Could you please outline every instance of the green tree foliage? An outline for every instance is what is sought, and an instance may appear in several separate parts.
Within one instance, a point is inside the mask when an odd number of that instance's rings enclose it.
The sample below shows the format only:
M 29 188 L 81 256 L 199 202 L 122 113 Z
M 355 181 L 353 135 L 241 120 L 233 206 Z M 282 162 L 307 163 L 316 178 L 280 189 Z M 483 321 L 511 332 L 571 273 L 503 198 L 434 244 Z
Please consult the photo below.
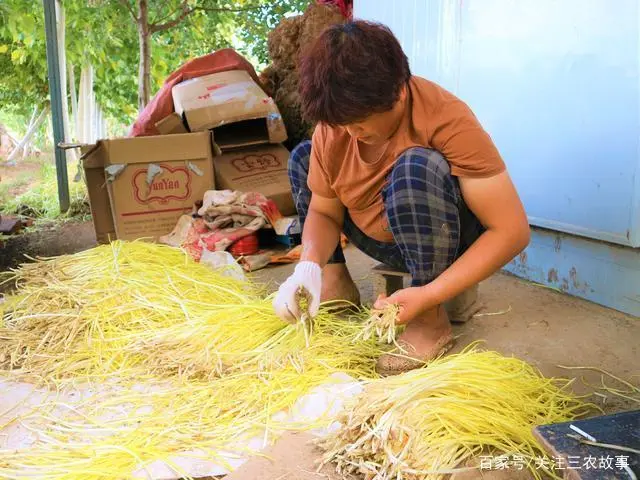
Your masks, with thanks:
M 0 5 L 0 70 L 2 74 L 0 80 L 0 109 L 4 112 L 11 112 L 21 116 L 28 117 L 34 106 L 42 106 L 48 102 L 47 70 L 44 28 L 44 14 L 41 2 L 25 2 L 17 0 L 1 0 Z
M 134 26 L 127 12 L 120 5 L 80 0 L 64 0 L 66 19 L 66 41 L 67 63 L 74 68 L 76 82 L 80 82 L 80 71 L 87 62 L 94 67 L 94 89 L 97 101 L 108 116 L 122 123 L 128 123 L 137 115 L 136 100 L 137 78 L 136 68 L 137 62 L 137 39 Z
M 66 52 L 68 64 L 73 65 L 77 83 L 83 63 L 90 62 L 95 70 L 94 88 L 98 102 L 109 118 L 118 123 L 129 124 L 137 114 L 139 46 L 136 24 L 122 0 L 64 0 L 66 20 Z M 259 67 L 268 63 L 266 44 L 267 34 L 286 13 L 300 13 L 310 0 L 238 0 L 234 1 L 212 0 L 188 0 L 188 6 L 192 11 L 173 27 L 156 33 L 152 37 L 151 60 L 152 93 L 156 92 L 168 74 L 189 59 L 222 48 L 234 46 Z M 48 101 L 47 71 L 43 7 L 41 1 L 0 0 L 0 109 L 2 113 L 11 112 L 28 120 L 34 105 L 45 105 Z M 149 7 L 149 22 L 161 24 L 178 18 L 183 0 L 150 0 Z M 132 8 L 135 0 L 128 0 Z

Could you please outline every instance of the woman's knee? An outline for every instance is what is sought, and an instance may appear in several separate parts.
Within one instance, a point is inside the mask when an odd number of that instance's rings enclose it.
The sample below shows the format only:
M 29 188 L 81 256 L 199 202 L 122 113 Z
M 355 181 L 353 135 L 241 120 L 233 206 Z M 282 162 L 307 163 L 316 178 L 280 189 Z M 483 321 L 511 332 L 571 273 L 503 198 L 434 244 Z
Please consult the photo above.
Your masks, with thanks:
M 391 173 L 386 190 L 385 206 L 391 230 L 400 249 L 407 268 L 413 276 L 412 285 L 418 285 L 430 281 L 445 270 L 454 260 L 458 247 L 460 232 L 458 201 L 459 195 L 456 180 L 451 176 L 449 164 L 439 152 L 424 148 L 410 148 L 399 157 Z
M 389 187 L 393 190 L 416 190 L 428 192 L 440 192 L 446 199 L 457 203 L 459 195 L 457 184 L 452 175 L 449 163 L 443 155 L 437 150 L 421 147 L 409 148 L 399 156 L 389 178 Z

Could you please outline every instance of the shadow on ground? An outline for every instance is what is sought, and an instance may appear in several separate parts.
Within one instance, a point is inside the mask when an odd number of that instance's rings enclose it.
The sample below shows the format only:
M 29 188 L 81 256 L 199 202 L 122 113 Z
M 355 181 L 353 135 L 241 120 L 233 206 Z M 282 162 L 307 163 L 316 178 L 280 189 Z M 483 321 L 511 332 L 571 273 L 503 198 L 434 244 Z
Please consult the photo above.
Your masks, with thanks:
M 5 238 L 0 249 L 0 271 L 5 271 L 14 268 L 23 263 L 30 261 L 29 258 L 48 257 L 77 252 L 96 246 L 96 239 L 92 222 L 81 222 L 69 221 L 67 222 L 56 222 L 40 225 L 36 228 L 31 228 L 16 235 Z

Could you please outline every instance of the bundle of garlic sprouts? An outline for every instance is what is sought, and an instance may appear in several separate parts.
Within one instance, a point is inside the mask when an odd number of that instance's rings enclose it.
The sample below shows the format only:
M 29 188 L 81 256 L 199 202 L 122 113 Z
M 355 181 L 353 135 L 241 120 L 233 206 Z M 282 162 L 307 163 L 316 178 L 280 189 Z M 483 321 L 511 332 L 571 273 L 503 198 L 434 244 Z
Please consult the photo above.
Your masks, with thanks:
M 540 478 L 541 473 L 553 474 L 552 468 L 536 469 L 535 459 L 546 456 L 532 434 L 532 428 L 537 425 L 571 420 L 589 407 L 565 390 L 569 382 L 544 377 L 530 365 L 520 360 L 489 351 L 480 351 L 473 345 L 461 353 L 439 358 L 425 367 L 400 375 L 370 382 L 340 417 L 341 428 L 320 442 L 325 452 L 323 463 L 334 462 L 339 473 L 346 474 L 357 473 L 368 479 L 437 480 L 461 467 L 465 462 L 489 449 L 493 451 L 523 459 L 535 477 Z
M 400 307 L 396 304 L 390 303 L 381 309 L 372 309 L 369 316 L 365 321 L 358 338 L 365 340 L 375 337 L 379 343 L 385 343 L 390 344 L 395 342 L 398 327 L 396 323 L 400 311 Z

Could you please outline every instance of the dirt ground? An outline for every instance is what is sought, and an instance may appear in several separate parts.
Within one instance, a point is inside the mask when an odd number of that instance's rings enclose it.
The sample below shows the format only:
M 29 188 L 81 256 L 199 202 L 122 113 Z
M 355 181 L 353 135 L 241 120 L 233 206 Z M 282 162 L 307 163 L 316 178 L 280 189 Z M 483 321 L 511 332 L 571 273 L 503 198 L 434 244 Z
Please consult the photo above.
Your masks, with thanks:
M 12 166 L 5 163 L 0 163 L 0 183 L 7 185 L 7 194 L 16 196 L 26 192 L 29 188 L 34 178 L 37 177 L 38 173 L 41 168 L 41 161 L 37 158 L 24 160 L 21 160 Z
M 8 270 L 28 261 L 28 257 L 48 257 L 77 252 L 95 246 L 96 242 L 95 234 L 92 222 L 78 222 L 70 221 L 64 223 L 52 222 L 51 224 L 39 226 L 38 229 L 9 237 L 1 242 L 0 253 L 0 272 Z
M 636 383 L 640 378 L 640 319 L 544 288 L 500 272 L 481 284 L 480 293 L 485 313 L 497 312 L 512 309 L 503 315 L 481 316 L 454 328 L 459 337 L 456 352 L 475 340 L 482 340 L 487 348 L 527 360 L 539 368 L 545 375 L 575 377 L 574 390 L 580 394 L 590 393 L 602 381 L 599 372 L 563 369 L 559 366 L 594 366 Z M 23 262 L 25 254 L 32 256 L 49 256 L 79 251 L 95 245 L 92 223 L 67 223 L 36 232 L 10 238 L 0 250 L 0 272 Z M 317 453 L 312 447 L 304 447 L 303 437 L 289 437 L 274 447 L 270 461 L 256 459 L 228 478 L 242 480 L 256 478 L 335 478 L 326 472 L 321 477 L 311 472 Z M 353 277 L 359 286 L 364 304 L 373 302 L 373 290 L 371 268 L 377 263 L 349 245 L 344 252 Z M 272 290 L 293 270 L 292 264 L 260 270 L 252 275 L 257 281 L 266 282 Z M 593 397 L 606 412 L 610 413 L 637 408 L 637 404 L 608 395 L 608 399 Z M 606 379 L 607 384 L 614 386 L 613 381 Z

